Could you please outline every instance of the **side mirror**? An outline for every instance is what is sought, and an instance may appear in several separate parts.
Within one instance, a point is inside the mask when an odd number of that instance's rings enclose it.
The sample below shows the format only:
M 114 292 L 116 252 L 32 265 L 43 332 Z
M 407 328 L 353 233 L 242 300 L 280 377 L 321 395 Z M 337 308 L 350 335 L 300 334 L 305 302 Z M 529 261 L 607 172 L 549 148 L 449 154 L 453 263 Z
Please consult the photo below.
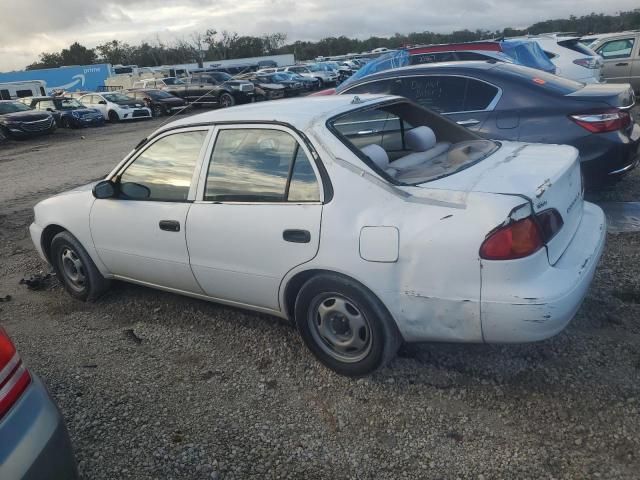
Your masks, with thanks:
M 95 184 L 92 190 L 93 196 L 97 199 L 106 199 L 115 197 L 116 193 L 116 187 L 114 183 L 110 180 L 102 180 Z
M 108 103 L 104 100 L 100 100 L 98 103 L 98 104 L 105 105 Z
M 53 109 L 49 107 L 50 108 L 45 109 L 49 112 L 53 112 L 54 110 Z

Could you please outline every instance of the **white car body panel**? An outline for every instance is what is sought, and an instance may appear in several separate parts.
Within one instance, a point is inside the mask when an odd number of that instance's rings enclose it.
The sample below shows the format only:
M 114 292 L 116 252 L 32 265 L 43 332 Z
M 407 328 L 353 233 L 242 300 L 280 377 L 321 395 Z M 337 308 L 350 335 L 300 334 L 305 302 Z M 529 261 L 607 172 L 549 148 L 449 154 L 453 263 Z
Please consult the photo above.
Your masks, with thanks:
M 286 287 L 297 274 L 321 269 L 347 275 L 369 288 L 387 307 L 405 341 L 520 342 L 539 340 L 557 333 L 570 321 L 585 295 L 604 244 L 605 218 L 600 208 L 583 201 L 576 173 L 577 155 L 573 147 L 506 143 L 491 156 L 455 174 L 417 186 L 392 186 L 370 168 L 326 128 L 327 118 L 382 99 L 363 95 L 358 105 L 351 105 L 352 96 L 345 95 L 279 102 L 277 114 L 271 105 L 260 103 L 212 112 L 181 120 L 161 128 L 160 133 L 197 123 L 231 123 L 279 121 L 296 129 L 301 135 L 281 124 L 268 127 L 292 132 L 310 158 L 318 156 L 331 182 L 333 197 L 314 204 L 261 204 L 200 201 L 216 129 L 209 137 L 199 159 L 189 195 L 192 202 L 163 205 L 113 199 L 96 201 L 88 188 L 48 199 L 35 206 L 36 217 L 30 231 L 37 247 L 44 229 L 57 224 L 69 230 L 83 244 L 103 274 L 289 318 Z M 504 261 L 481 260 L 478 250 L 487 235 L 497 226 L 553 206 L 563 213 L 571 206 L 563 231 L 546 247 L 523 259 Z M 178 233 L 155 230 L 157 222 L 167 215 L 186 217 L 185 230 Z M 311 232 L 311 242 L 300 244 L 282 241 L 285 229 L 304 229 Z M 134 151 L 110 174 L 109 178 L 138 154 Z M 111 256 L 117 250 L 127 251 L 126 262 Z M 131 278 L 111 271 L 129 271 Z M 319 183 L 325 181 L 314 165 Z M 307 139 L 315 151 L 306 148 Z
M 91 96 L 96 95 L 102 98 L 107 104 L 86 104 L 97 110 L 104 116 L 105 120 L 109 120 L 109 111 L 115 111 L 118 115 L 120 120 L 130 120 L 148 118 L 152 117 L 150 109 L 146 107 L 141 103 L 139 107 L 133 108 L 126 108 L 116 103 L 109 101 L 98 93 L 92 93 L 78 98 L 78 100 L 82 103 L 85 98 Z M 144 112 L 144 115 L 136 117 L 133 116 L 134 111 Z M 132 98 L 132 102 L 137 101 Z
M 558 41 L 566 40 L 570 37 L 557 37 L 553 35 L 542 35 L 528 38 L 537 42 L 544 51 L 549 52 L 555 56 L 549 60 L 558 68 L 555 74 L 569 79 L 585 83 L 600 83 L 602 79 L 601 73 L 602 65 L 598 68 L 587 68 L 574 63 L 574 60 L 588 58 L 588 55 L 577 52 L 558 44 Z M 601 58 L 594 52 L 593 57 Z

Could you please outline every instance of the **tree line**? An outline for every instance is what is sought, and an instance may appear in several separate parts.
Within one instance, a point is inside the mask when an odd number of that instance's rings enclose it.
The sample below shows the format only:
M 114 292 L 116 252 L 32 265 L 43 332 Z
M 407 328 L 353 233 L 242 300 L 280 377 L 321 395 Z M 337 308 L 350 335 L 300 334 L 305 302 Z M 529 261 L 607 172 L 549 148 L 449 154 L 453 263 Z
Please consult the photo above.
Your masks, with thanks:
M 525 29 L 506 28 L 498 31 L 480 30 L 461 30 L 446 34 L 427 31 L 404 34 L 397 33 L 390 37 L 372 37 L 361 40 L 344 36 L 324 38 L 318 41 L 297 41 L 287 44 L 285 33 L 275 33 L 258 36 L 247 36 L 232 32 L 209 29 L 172 42 L 163 42 L 158 38 L 152 42 L 145 41 L 136 46 L 117 40 L 108 41 L 91 49 L 76 42 L 59 52 L 42 52 L 37 62 L 27 66 L 27 70 L 99 63 L 148 66 L 195 63 L 201 65 L 205 61 L 210 61 L 293 53 L 297 59 L 312 59 L 319 56 L 329 56 L 363 52 L 382 47 L 391 49 L 409 45 L 475 41 L 485 39 L 551 32 L 575 32 L 580 35 L 640 29 L 640 9 L 610 15 L 592 13 L 581 17 L 571 16 L 567 19 L 554 19 L 536 23 Z

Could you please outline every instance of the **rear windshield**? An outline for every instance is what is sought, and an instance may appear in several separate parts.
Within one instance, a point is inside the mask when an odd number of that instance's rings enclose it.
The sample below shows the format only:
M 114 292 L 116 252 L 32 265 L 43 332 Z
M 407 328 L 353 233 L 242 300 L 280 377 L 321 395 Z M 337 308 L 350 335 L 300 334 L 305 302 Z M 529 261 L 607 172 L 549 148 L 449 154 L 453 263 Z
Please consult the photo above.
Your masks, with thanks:
M 563 40 L 558 42 L 559 45 L 581 54 L 588 56 L 595 56 L 597 55 L 594 51 L 589 48 L 578 39 L 572 39 L 570 40 Z
M 392 101 L 366 108 L 359 108 L 333 118 L 327 122 L 328 128 L 352 151 L 366 164 L 384 178 L 394 184 L 405 185 L 417 185 L 451 175 L 465 169 L 489 156 L 499 148 L 499 143 L 483 139 L 434 112 L 405 101 Z
M 544 72 L 540 70 L 513 64 L 500 63 L 496 65 L 496 68 L 517 79 L 524 83 L 549 92 L 564 95 L 572 93 L 584 87 L 583 83 L 579 82 L 555 75 Z

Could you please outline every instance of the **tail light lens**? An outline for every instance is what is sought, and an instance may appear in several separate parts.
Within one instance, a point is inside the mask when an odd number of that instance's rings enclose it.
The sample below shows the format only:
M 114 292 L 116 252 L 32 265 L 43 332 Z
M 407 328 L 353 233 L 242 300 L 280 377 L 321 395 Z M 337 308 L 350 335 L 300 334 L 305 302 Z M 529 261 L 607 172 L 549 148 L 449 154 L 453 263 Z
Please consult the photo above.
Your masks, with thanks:
M 538 251 L 559 232 L 563 225 L 562 217 L 556 209 L 549 209 L 532 216 L 528 217 L 499 228 L 491 233 L 482 244 L 480 250 L 480 257 L 487 260 L 512 260 L 526 257 Z
M 530 255 L 542 248 L 543 242 L 540 230 L 538 226 L 531 216 L 527 218 L 514 222 L 495 231 L 488 236 L 483 243 L 480 249 L 480 257 L 487 260 L 508 260 L 522 258 Z
M 604 111 L 571 115 L 569 118 L 577 124 L 592 133 L 604 133 L 627 129 L 631 124 L 631 117 L 629 112 L 617 109 L 612 109 Z
M 584 57 L 586 58 L 582 58 L 574 60 L 573 59 L 573 63 L 582 67 L 590 69 L 596 69 L 601 67 L 601 63 L 598 57 Z
M 30 383 L 31 379 L 30 374 L 23 364 L 12 342 L 2 327 L 0 327 L 0 419 L 4 416 L 20 397 Z

